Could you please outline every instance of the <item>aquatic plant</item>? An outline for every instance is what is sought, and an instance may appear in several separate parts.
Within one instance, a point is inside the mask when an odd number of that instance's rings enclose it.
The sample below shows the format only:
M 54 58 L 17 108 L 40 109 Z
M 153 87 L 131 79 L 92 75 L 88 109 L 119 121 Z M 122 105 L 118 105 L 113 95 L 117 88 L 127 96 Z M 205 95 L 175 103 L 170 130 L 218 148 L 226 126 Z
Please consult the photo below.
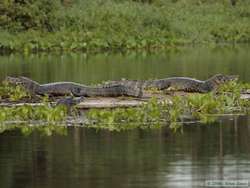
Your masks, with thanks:
M 53 133 L 58 134 L 66 134 L 66 127 L 61 125 L 65 124 L 68 113 L 66 107 L 61 105 L 59 106 L 52 106 L 49 101 L 49 97 L 45 96 L 41 98 L 40 105 L 34 106 L 29 105 L 25 104 L 21 106 L 15 106 L 15 102 L 22 101 L 23 98 L 30 100 L 32 99 L 30 95 L 23 87 L 19 86 L 12 86 L 5 83 L 0 86 L 0 99 L 7 100 L 14 103 L 8 107 L 0 106 L 0 133 L 6 131 L 14 129 L 18 129 L 24 135 L 29 135 L 34 131 L 38 131 L 42 135 L 51 136 Z M 57 124 L 60 123 L 60 125 Z
M 17 85 L 19 86 L 14 86 L 10 85 L 6 82 L 3 82 L 1 86 L 0 84 L 0 99 L 7 98 L 8 98 L 12 101 L 16 101 L 21 99 L 24 98 L 30 98 L 30 94 L 21 86 Z
M 88 120 L 87 127 L 102 129 L 107 129 L 113 131 L 118 131 L 139 128 L 143 129 L 152 128 L 158 128 L 162 126 L 169 126 L 172 130 L 177 130 L 183 122 L 192 120 L 205 122 L 215 121 L 218 115 L 237 113 L 241 113 L 245 114 L 249 112 L 250 106 L 250 101 L 241 99 L 241 92 L 250 88 L 250 84 L 245 84 L 233 82 L 229 82 L 216 90 L 216 91 L 205 94 L 194 93 L 183 96 L 177 96 L 171 97 L 171 101 L 167 100 L 163 101 L 154 97 L 148 102 L 136 108 L 126 108 L 104 109 L 103 110 L 93 109 L 89 110 L 86 115 Z M 20 106 L 0 107 L 0 123 L 11 122 L 27 122 L 32 124 L 35 121 L 45 122 L 51 124 L 56 124 L 59 122 L 66 122 L 67 115 L 68 115 L 66 107 L 61 105 L 57 106 L 52 106 L 47 95 L 41 99 L 40 104 L 36 106 L 26 105 Z M 11 90 L 8 85 L 1 89 L 2 96 L 4 91 L 10 91 L 15 97 L 9 95 L 10 98 L 18 99 L 29 94 L 23 94 L 22 88 L 17 88 L 16 92 L 13 87 Z M 71 115 L 78 116 L 76 108 Z
M 91 109 L 91 110 L 87 112 L 87 117 L 89 122 L 88 127 L 100 128 L 104 128 L 112 131 L 115 130 L 117 131 L 138 128 L 160 127 L 162 123 L 162 119 L 167 106 L 163 105 L 159 105 L 156 98 L 152 98 L 147 104 L 145 104 L 138 108 L 125 108 L 107 109 L 101 110 L 95 109 Z
M 67 110 L 65 106 L 60 105 L 52 107 L 52 105 L 50 104 L 48 96 L 43 96 L 40 101 L 39 105 L 34 106 L 26 104 L 19 106 L 15 106 L 14 102 L 11 106 L 5 107 L 0 107 L 0 124 L 1 122 L 10 121 L 26 121 L 39 120 L 43 120 L 47 122 L 55 122 L 60 121 L 65 119 L 67 115 Z M 25 90 L 25 89 L 20 86 L 15 86 L 15 87 L 7 85 L 2 86 L 4 87 L 0 87 L 1 94 L 0 97 L 10 99 L 10 101 L 16 102 L 24 97 L 31 97 Z M 7 91 L 7 96 L 6 94 Z
M 8 107 L 0 107 L 0 124 L 1 122 L 10 121 L 23 121 L 42 120 L 48 122 L 56 122 L 65 120 L 67 116 L 66 109 L 62 106 L 51 107 L 49 104 L 43 103 L 42 105 L 36 106 L 27 105 Z
M 193 120 L 200 121 L 205 123 L 215 121 L 219 115 L 237 113 L 248 113 L 250 108 L 250 104 L 249 100 L 244 100 L 240 98 L 240 92 L 244 89 L 249 88 L 249 85 L 245 84 L 238 84 L 235 82 L 230 82 L 217 89 L 217 91 L 205 94 L 189 94 L 185 96 L 176 96 L 172 98 L 171 103 L 167 102 L 158 102 L 157 98 L 152 98 L 149 102 L 139 107 L 135 108 L 121 109 L 122 108 L 103 110 L 99 110 L 95 109 L 88 112 L 87 116 L 90 121 L 88 127 L 101 128 L 118 131 L 136 128 L 158 128 L 164 125 L 166 125 L 175 130 L 178 129 L 183 122 Z
M 61 105 L 56 106 L 51 104 L 48 96 L 44 96 L 39 98 L 39 104 L 34 106 L 26 104 L 19 106 L 15 106 L 15 103 L 23 100 L 24 99 L 32 100 L 32 98 L 28 92 L 21 86 L 17 85 L 17 86 L 10 85 L 4 82 L 0 87 L 0 100 L 6 100 L 10 102 L 10 106 L 0 106 L 0 133 L 6 131 L 14 129 L 19 129 L 23 135 L 28 135 L 34 131 L 37 131 L 43 135 L 49 136 L 53 134 L 53 133 L 58 134 L 66 134 L 66 119 L 68 115 L 68 112 L 65 106 Z M 72 111 L 72 116 L 76 115 L 76 111 L 74 108 Z

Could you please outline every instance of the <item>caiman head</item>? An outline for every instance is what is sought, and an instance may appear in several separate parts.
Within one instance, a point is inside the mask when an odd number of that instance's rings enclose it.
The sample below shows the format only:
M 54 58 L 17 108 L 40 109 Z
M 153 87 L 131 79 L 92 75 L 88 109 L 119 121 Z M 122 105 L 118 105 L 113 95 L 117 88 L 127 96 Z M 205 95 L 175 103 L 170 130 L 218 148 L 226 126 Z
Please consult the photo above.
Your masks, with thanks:
M 5 82 L 9 84 L 17 86 L 18 85 L 22 86 L 23 87 L 29 91 L 34 91 L 39 87 L 39 83 L 36 82 L 28 78 L 24 77 L 15 77 L 7 76 L 4 81 Z
M 17 85 L 21 84 L 21 79 L 17 77 L 14 77 L 8 76 L 2 81 L 5 83 L 10 84 Z
M 212 77 L 205 81 L 212 90 L 215 89 L 216 89 L 221 85 L 231 81 L 237 81 L 239 76 L 237 75 L 229 75 L 217 74 L 213 76 Z

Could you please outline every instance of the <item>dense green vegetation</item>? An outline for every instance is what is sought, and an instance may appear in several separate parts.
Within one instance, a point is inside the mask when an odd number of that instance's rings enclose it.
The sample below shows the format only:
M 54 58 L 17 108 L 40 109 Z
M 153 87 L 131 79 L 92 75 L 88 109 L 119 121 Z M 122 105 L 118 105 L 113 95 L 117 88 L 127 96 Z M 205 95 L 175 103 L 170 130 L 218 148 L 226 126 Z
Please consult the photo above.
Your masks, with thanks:
M 0 100 L 6 98 L 7 98 L 11 101 L 16 101 L 23 98 L 30 98 L 30 95 L 23 87 L 19 86 L 14 87 L 10 85 L 6 82 L 3 82 L 3 83 L 0 88 Z
M 32 0 L 5 0 L 0 2 L 0 47 L 2 51 L 22 51 L 26 52 L 47 51 L 71 51 L 75 50 L 92 51 L 134 49 L 146 49 L 165 48 L 185 44 L 208 43 L 237 42 L 250 42 L 250 1 L 238 0 L 236 6 L 232 6 L 229 0 L 214 1 L 208 0 L 157 0 L 143 1 L 121 0 L 109 0 L 105 1 L 95 0 L 73 0 L 63 1 L 55 0 L 51 1 L 47 0 L 36 1 Z
M 240 96 L 240 92 L 245 89 L 250 88 L 250 84 L 236 84 L 235 81 L 222 86 L 216 93 L 198 94 L 192 94 L 184 96 L 176 96 L 171 99 L 172 103 L 166 102 L 162 102 L 160 103 L 154 98 L 146 104 L 137 108 L 119 109 L 119 108 L 111 110 L 110 109 L 104 110 L 90 110 L 87 115 L 90 122 L 89 127 L 100 128 L 119 131 L 137 128 L 158 128 L 162 126 L 168 126 L 176 131 L 183 123 L 187 123 L 190 121 L 200 121 L 205 123 L 215 121 L 220 116 L 237 113 L 246 114 L 250 111 L 250 101 L 241 99 Z
M 38 130 L 41 134 L 49 136 L 54 133 L 59 134 L 66 134 L 66 127 L 65 127 L 67 115 L 67 109 L 63 106 L 54 106 L 50 104 L 48 96 L 41 97 L 40 100 L 41 106 L 32 106 L 28 105 L 14 106 L 15 103 L 30 101 L 32 102 L 32 97 L 23 87 L 19 86 L 14 87 L 5 82 L 0 86 L 0 103 L 5 102 L 9 102 L 13 104 L 13 106 L 0 106 L 0 133 L 5 131 L 14 129 L 19 128 L 23 135 L 27 135 L 31 134 L 34 130 Z
M 176 130 L 184 123 L 191 121 L 199 121 L 207 123 L 208 122 L 215 121 L 218 116 L 235 113 L 246 114 L 249 112 L 250 106 L 250 101 L 248 100 L 241 99 L 241 93 L 242 91 L 250 88 L 250 84 L 238 84 L 235 82 L 231 82 L 222 86 L 215 92 L 204 94 L 187 94 L 184 96 L 175 96 L 170 98 L 170 100 L 159 102 L 156 98 L 152 98 L 150 101 L 139 107 L 135 108 L 126 108 L 106 109 L 100 110 L 94 109 L 90 110 L 86 113 L 87 121 L 85 121 L 87 127 L 99 129 L 107 129 L 113 131 L 118 131 L 139 128 L 143 129 L 154 128 L 158 128 L 164 126 L 169 126 L 171 129 Z M 22 123 L 39 124 L 47 124 L 57 126 L 58 123 L 64 125 L 66 124 L 68 115 L 66 107 L 61 105 L 59 106 L 52 106 L 47 96 L 41 98 L 40 103 L 43 105 L 35 106 L 26 105 L 18 106 L 11 105 L 11 106 L 0 107 L 0 124 Z M 0 87 L 0 102 L 7 99 L 14 104 L 21 101 L 25 98 L 33 98 L 20 86 L 15 87 L 5 84 Z M 51 125 L 48 129 L 44 129 L 51 135 L 55 128 Z M 22 128 L 28 133 L 34 128 Z M 72 112 L 73 117 L 78 117 L 76 111 Z M 1 126 L 0 130 L 6 130 L 6 126 Z M 153 92 L 163 92 L 161 91 L 150 91 Z M 7 90 L 9 93 L 6 95 Z
M 38 121 L 42 121 L 50 123 L 56 122 L 65 121 L 67 116 L 67 111 L 66 107 L 61 105 L 55 106 L 53 107 L 50 103 L 49 99 L 47 96 L 41 97 L 40 96 L 39 101 L 42 105 L 35 106 L 31 106 L 26 104 L 19 106 L 15 106 L 14 104 L 19 102 L 20 103 L 30 101 L 32 102 L 32 97 L 23 87 L 19 86 L 14 86 L 16 87 L 6 84 L 8 83 L 2 83 L 4 84 L 0 86 L 0 102 L 9 102 L 13 104 L 13 106 L 1 106 L 0 109 L 0 123 L 7 122 L 15 122 L 19 123 L 26 122 Z
M 67 116 L 66 109 L 62 106 L 50 107 L 52 106 L 48 104 L 50 103 L 43 102 L 43 105 L 37 106 L 24 105 L 20 106 L 6 107 L 0 107 L 0 122 L 13 122 L 11 121 L 18 123 L 29 122 L 32 124 L 33 121 L 42 121 L 45 123 L 52 123 L 56 122 L 56 123 L 65 121 Z

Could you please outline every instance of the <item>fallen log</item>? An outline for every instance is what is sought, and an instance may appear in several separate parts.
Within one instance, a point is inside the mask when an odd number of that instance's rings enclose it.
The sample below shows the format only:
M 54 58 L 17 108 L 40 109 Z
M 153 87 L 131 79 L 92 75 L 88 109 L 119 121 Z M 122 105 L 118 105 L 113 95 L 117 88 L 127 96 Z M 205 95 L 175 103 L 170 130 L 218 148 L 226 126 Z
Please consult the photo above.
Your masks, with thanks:
M 150 98 L 145 99 L 141 99 L 125 98 L 115 98 L 107 97 L 105 98 L 88 98 L 76 105 L 76 108 L 79 109 L 83 109 L 102 108 L 122 108 L 137 107 L 147 103 L 147 102 L 149 99 Z M 45 105 L 42 103 L 19 103 L 3 102 L 5 103 L 0 103 L 0 107 L 14 107 L 27 105 L 30 106 L 38 106 Z M 165 100 L 163 99 L 159 99 L 162 101 L 167 101 L 165 102 L 171 103 L 171 101 L 169 99 L 165 98 Z M 53 106 L 57 103 L 55 102 L 54 102 L 49 103 Z
M 87 98 L 83 101 L 76 105 L 77 110 L 78 109 L 82 109 L 103 108 L 122 108 L 137 107 L 147 103 L 150 99 L 151 99 L 152 95 L 147 95 L 149 96 L 144 96 L 143 98 L 139 98 L 119 97 L 103 97 Z M 33 106 L 38 106 L 45 105 L 42 103 L 38 103 L 40 102 L 34 103 L 19 103 L 3 102 L 5 103 L 0 103 L 0 107 L 13 107 L 26 105 Z M 168 95 L 158 94 L 154 94 L 153 96 L 157 98 L 159 102 L 163 102 L 171 104 L 172 103 L 171 98 L 172 97 Z M 250 93 L 243 93 L 245 94 L 241 94 L 241 99 L 248 100 L 250 100 Z M 52 102 L 50 103 L 52 106 L 56 104 L 56 102 Z M 182 95 L 186 95 L 184 94 L 179 94 Z

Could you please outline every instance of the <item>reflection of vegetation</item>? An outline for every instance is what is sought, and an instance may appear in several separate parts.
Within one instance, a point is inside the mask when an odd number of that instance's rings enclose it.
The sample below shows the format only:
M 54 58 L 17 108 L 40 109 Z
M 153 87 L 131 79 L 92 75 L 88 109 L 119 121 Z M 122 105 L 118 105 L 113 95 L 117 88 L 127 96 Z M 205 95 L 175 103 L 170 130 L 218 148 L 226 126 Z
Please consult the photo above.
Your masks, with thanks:
M 66 126 L 50 124 L 42 125 L 36 125 L 18 124 L 12 124 L 8 125 L 2 124 L 0 126 L 0 133 L 7 131 L 12 130 L 18 129 L 24 135 L 30 135 L 33 131 L 37 131 L 43 135 L 50 136 L 53 134 L 65 135 L 67 134 L 67 130 Z
M 113 130 L 121 130 L 135 128 L 151 128 L 160 127 L 161 125 L 170 124 L 170 127 L 175 129 L 179 127 L 180 123 L 184 121 L 184 117 L 194 118 L 203 122 L 207 122 L 216 120 L 216 114 L 241 113 L 245 113 L 249 110 L 250 104 L 249 100 L 244 100 L 240 99 L 240 91 L 244 88 L 250 85 L 242 85 L 231 82 L 218 89 L 217 93 L 199 94 L 192 94 L 185 96 L 177 96 L 172 98 L 172 103 L 160 103 L 154 98 L 146 104 L 140 107 L 136 108 L 105 110 L 89 110 L 88 117 L 91 123 L 88 127 L 103 128 Z
M 239 1 L 235 7 L 230 6 L 229 1 L 192 0 L 188 2 L 183 0 L 177 1 L 154 0 L 149 3 L 145 3 L 145 1 L 115 0 L 100 1 L 94 0 L 72 1 L 69 6 L 63 6 L 56 0 L 51 1 L 47 0 L 36 1 L 28 0 L 21 1 L 3 1 L 0 5 L 0 26 L 2 29 L 0 32 L 0 48 L 6 50 L 23 51 L 27 52 L 34 51 L 65 50 L 63 51 L 81 50 L 88 51 L 93 50 L 126 49 L 150 49 L 167 47 L 185 43 L 220 42 L 249 42 L 249 20 L 250 10 L 248 1 Z
M 18 106 L 14 106 L 14 103 L 22 101 L 24 99 L 29 100 L 33 98 L 29 95 L 23 87 L 19 86 L 14 87 L 5 83 L 0 87 L 0 100 L 7 100 L 5 101 L 13 102 L 13 106 L 5 107 L 0 107 L 0 133 L 9 130 L 15 129 L 19 129 L 23 135 L 27 135 L 31 134 L 35 129 L 39 132 L 44 135 L 50 136 L 54 133 L 59 134 L 66 134 L 66 127 L 61 125 L 59 127 L 58 123 L 65 124 L 67 116 L 67 111 L 66 107 L 61 105 L 52 107 L 47 96 L 42 97 L 40 100 L 41 105 L 36 106 L 26 105 Z

